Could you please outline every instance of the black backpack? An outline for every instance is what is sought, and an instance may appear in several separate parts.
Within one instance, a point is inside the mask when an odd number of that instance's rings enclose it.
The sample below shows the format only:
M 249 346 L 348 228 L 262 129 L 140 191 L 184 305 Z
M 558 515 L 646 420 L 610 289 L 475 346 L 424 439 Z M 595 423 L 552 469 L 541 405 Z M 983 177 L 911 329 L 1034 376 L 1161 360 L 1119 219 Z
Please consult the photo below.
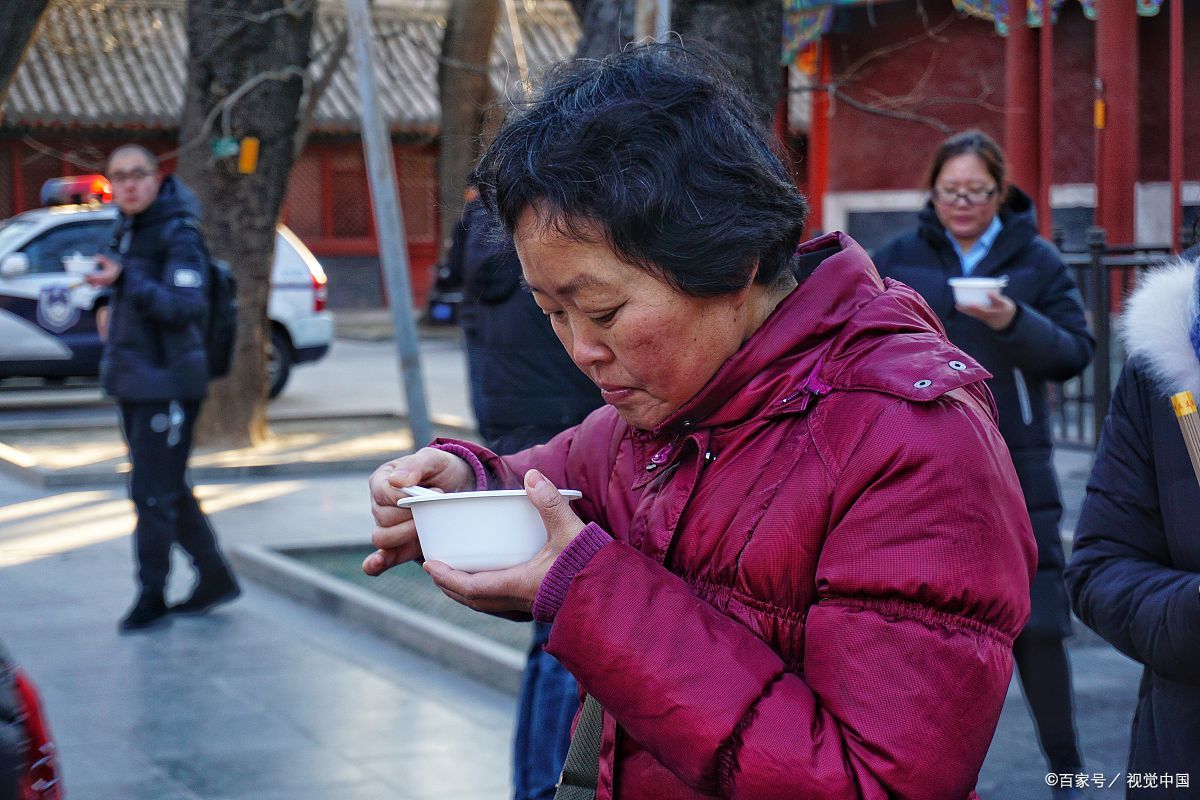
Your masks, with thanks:
M 236 278 L 227 262 L 213 258 L 209 252 L 197 219 L 188 219 L 183 222 L 201 233 L 201 244 L 204 250 L 208 265 L 207 285 L 208 289 L 208 312 L 204 332 L 208 372 L 210 379 L 226 376 L 230 371 L 236 338 L 238 309 L 236 285 Z
M 209 315 L 205 332 L 205 343 L 209 378 L 223 377 L 229 373 L 236 339 L 238 308 L 235 278 L 227 262 L 210 258 L 208 282 L 209 306 Z

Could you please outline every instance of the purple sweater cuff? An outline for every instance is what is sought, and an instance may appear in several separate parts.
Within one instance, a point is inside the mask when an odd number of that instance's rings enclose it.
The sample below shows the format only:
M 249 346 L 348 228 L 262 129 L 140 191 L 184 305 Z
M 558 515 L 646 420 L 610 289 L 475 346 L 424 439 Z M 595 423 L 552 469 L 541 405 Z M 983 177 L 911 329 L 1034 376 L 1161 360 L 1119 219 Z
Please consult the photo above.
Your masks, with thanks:
M 476 491 L 482 491 L 487 490 L 488 486 L 486 471 L 481 461 L 470 449 L 462 445 L 450 443 L 439 443 L 430 445 L 434 449 L 450 453 L 463 459 L 472 467 L 476 480 Z
M 599 550 L 613 541 L 612 537 L 595 523 L 590 523 L 581 532 L 559 555 L 551 566 L 539 588 L 532 606 L 532 614 L 535 620 L 546 623 L 551 623 L 564 602 L 571 583 L 576 574 L 582 570 Z

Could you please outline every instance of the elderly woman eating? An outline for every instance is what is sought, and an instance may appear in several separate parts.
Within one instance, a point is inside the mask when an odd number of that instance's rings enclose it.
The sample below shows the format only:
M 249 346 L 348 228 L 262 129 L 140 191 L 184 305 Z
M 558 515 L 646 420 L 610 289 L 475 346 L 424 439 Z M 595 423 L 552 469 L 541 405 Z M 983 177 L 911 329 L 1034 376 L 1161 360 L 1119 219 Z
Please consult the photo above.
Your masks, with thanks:
M 525 282 L 575 364 L 601 389 L 606 405 L 546 444 L 502 458 L 474 443 L 444 440 L 381 466 L 370 479 L 376 551 L 362 565 L 370 575 L 422 556 L 410 511 L 396 506 L 404 487 L 418 484 L 447 492 L 524 487 L 546 526 L 548 543 L 531 561 L 509 569 L 468 574 L 430 560 L 423 568 L 448 596 L 477 610 L 553 623 L 547 650 L 575 675 L 587 696 L 575 736 L 595 779 L 569 765 L 563 781 L 599 798 L 777 798 L 957 800 L 970 799 L 1011 679 L 1012 643 L 1027 618 L 1036 551 L 1022 494 L 998 426 L 985 370 L 946 340 L 937 318 L 914 291 L 881 279 L 861 246 L 837 232 L 800 245 L 806 206 L 732 79 L 712 59 L 677 45 L 640 45 L 600 61 L 579 61 L 550 75 L 541 94 L 507 122 L 482 159 L 473 178 L 519 254 Z M 559 487 L 583 491 L 573 504 L 557 493 Z

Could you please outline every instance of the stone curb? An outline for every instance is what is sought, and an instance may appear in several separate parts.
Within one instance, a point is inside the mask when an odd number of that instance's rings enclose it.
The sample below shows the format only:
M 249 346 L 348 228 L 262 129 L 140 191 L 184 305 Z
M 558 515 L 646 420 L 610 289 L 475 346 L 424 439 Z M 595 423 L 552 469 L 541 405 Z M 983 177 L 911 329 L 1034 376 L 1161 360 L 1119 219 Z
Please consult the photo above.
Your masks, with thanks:
M 425 656 L 435 662 L 514 696 L 518 694 L 526 658 L 520 651 L 382 598 L 365 589 L 331 577 L 263 546 L 240 543 L 232 547 L 229 556 L 239 575 L 314 609 L 359 626 L 384 639 Z M 314 545 L 306 544 L 302 549 L 309 549 Z
M 358 472 L 371 472 L 384 460 L 382 456 L 364 457 L 325 461 L 284 461 L 273 463 L 196 467 L 189 467 L 188 474 L 193 482 L 211 482 L 252 478 L 303 476 L 319 474 Z M 0 470 L 28 482 L 48 488 L 69 486 L 118 484 L 126 481 L 127 472 L 108 468 L 93 468 L 53 469 L 40 466 L 24 451 L 0 441 Z M 435 435 L 466 439 L 478 438 L 477 430 L 469 427 L 431 419 Z M 407 424 L 407 418 L 402 415 L 352 414 L 335 417 L 341 419 L 360 417 L 392 416 L 401 425 Z M 283 417 L 272 421 L 303 422 L 310 419 L 317 423 L 324 418 Z M 107 425 L 88 425 L 83 427 L 107 427 Z

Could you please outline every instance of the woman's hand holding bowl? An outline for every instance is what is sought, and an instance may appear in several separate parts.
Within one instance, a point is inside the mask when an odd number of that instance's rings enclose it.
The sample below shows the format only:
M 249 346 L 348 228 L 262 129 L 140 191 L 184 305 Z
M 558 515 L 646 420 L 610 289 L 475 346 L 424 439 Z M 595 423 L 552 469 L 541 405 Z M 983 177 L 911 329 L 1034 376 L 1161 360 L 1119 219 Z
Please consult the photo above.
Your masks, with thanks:
M 585 526 L 556 487 L 537 470 L 529 470 L 524 477 L 525 490 L 540 515 L 548 534 L 547 543 L 531 560 L 508 569 L 469 573 L 457 570 L 441 562 L 428 560 L 423 567 L 438 587 L 451 599 L 477 611 L 490 612 L 529 612 L 544 578 L 559 554 L 578 536 Z
M 366 574 L 376 576 L 399 564 L 422 558 L 411 511 L 397 507 L 396 502 L 406 496 L 402 487 L 419 485 L 448 492 L 468 491 L 476 488 L 474 471 L 465 460 L 448 452 L 426 447 L 411 455 L 390 461 L 377 468 L 369 479 L 372 513 L 376 526 L 371 537 L 372 544 L 378 549 L 364 560 L 362 568 Z
M 982 322 L 994 331 L 1003 331 L 1011 324 L 1017 312 L 1017 306 L 1013 300 L 998 291 L 988 292 L 989 305 L 964 305 L 956 304 L 957 310 Z

